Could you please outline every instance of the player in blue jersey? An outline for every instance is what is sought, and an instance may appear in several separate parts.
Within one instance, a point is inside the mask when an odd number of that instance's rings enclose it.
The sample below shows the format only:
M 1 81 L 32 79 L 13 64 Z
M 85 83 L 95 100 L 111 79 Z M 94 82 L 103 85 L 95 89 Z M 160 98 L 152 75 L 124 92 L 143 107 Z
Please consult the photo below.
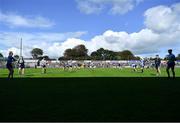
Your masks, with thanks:
M 175 67 L 175 63 L 176 59 L 174 54 L 172 54 L 172 49 L 169 49 L 168 51 L 169 55 L 166 56 L 167 63 L 167 67 L 166 70 L 169 78 L 170 76 L 169 68 L 170 70 L 170 67 L 173 74 L 173 78 L 175 78 L 175 73 L 174 69 Z
M 13 56 L 13 52 L 11 51 L 10 50 L 9 55 L 7 59 L 7 63 L 6 66 L 9 71 L 8 78 L 9 80 L 11 78 L 12 80 L 14 72 L 14 67 L 13 62 L 17 61 L 16 60 Z
M 161 62 L 161 58 L 160 60 L 159 55 L 156 55 L 155 61 L 154 65 L 155 63 L 155 67 L 157 72 L 157 76 L 159 76 L 161 73 L 160 68 Z

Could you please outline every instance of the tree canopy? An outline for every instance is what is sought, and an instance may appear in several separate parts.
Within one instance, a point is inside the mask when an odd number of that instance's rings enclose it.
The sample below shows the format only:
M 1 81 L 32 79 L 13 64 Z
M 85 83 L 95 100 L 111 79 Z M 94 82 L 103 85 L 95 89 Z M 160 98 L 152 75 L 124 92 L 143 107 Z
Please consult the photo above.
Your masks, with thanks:
M 4 57 L 2 53 L 0 53 L 0 57 Z
M 49 56 L 46 55 L 42 57 L 46 60 L 49 60 L 50 59 Z
M 88 57 L 88 53 L 87 55 L 88 49 L 83 45 L 78 45 L 73 48 L 71 49 L 66 49 L 64 53 L 64 56 L 58 59 L 68 59 L 66 60 L 70 59 L 83 60 L 87 58 Z
M 15 60 L 16 59 L 19 59 L 19 55 L 14 55 Z
M 117 57 L 121 60 L 135 60 L 136 59 L 134 55 L 131 51 L 127 50 L 123 50 L 125 51 L 117 52 Z
M 180 54 L 178 54 L 176 58 L 178 60 L 180 60 Z
M 91 53 L 91 58 L 94 60 L 116 60 L 117 58 L 116 57 L 116 53 L 112 51 L 101 48 L 99 49 L 98 50 Z
M 43 50 L 38 48 L 34 48 L 31 52 L 31 54 L 34 59 L 38 59 L 38 58 L 42 57 L 43 53 Z
M 73 48 L 71 50 L 70 48 L 65 50 L 64 55 L 65 56 L 59 57 L 59 60 L 71 60 L 69 59 L 76 60 L 139 60 L 140 58 L 141 57 L 136 57 L 131 51 L 127 50 L 126 50 L 119 52 L 112 51 L 107 49 L 101 48 L 91 53 L 89 57 L 88 53 L 88 49 L 83 45 L 78 45 Z

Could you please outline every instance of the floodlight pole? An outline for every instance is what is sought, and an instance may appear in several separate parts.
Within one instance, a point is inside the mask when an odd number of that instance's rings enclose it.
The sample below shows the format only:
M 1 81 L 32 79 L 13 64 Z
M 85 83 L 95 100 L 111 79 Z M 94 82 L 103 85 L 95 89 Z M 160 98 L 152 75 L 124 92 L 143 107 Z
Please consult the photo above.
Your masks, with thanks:
M 22 57 L 22 39 L 21 37 L 20 46 L 20 57 Z

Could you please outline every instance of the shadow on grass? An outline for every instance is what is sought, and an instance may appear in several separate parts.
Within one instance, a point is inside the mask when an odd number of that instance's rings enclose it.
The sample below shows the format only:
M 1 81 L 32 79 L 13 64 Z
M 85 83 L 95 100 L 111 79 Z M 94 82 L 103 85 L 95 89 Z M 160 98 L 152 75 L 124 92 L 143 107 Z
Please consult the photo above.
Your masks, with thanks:
M 7 82 L 6 79 L 0 79 L 0 91 L 4 91 L 0 95 L 1 100 L 0 105 L 1 112 L 0 113 L 0 121 L 16 121 L 31 122 L 40 121 L 44 122 L 46 121 L 69 122 L 73 121 L 80 122 L 97 121 L 106 122 L 106 121 L 110 122 L 117 121 L 115 122 L 134 121 L 138 122 L 141 121 L 180 121 L 180 116 L 179 118 L 180 110 L 180 97 L 179 99 L 180 91 L 180 78 L 171 79 L 163 78 L 140 78 L 133 77 L 129 78 L 113 77 L 86 77 L 82 78 L 75 77 L 73 78 L 30 78 L 32 79 L 24 78 L 16 78 L 12 80 Z

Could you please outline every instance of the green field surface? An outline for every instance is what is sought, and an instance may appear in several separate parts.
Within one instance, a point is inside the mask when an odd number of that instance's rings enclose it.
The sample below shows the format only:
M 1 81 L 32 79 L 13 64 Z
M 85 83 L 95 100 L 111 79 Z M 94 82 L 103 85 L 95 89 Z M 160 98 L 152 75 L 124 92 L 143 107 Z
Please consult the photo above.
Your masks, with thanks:
M 130 68 L 125 68 L 121 70 L 122 69 L 114 68 L 104 68 L 88 69 L 84 68 L 86 69 L 81 68 L 81 69 L 66 70 L 55 68 L 48 68 L 46 74 L 42 74 L 41 71 L 41 69 L 40 69 L 29 68 L 25 69 L 25 75 L 20 77 L 28 78 L 32 78 L 55 77 L 156 77 L 156 73 L 155 69 L 145 69 L 143 74 L 142 72 L 141 74 L 141 70 L 139 68 L 137 72 L 135 72 Z M 0 69 L 0 78 L 7 77 L 8 71 L 7 69 Z M 160 77 L 165 77 L 167 76 L 166 71 L 165 69 L 161 69 L 161 73 Z M 178 77 L 180 77 L 180 68 L 176 68 L 175 70 L 177 78 Z M 14 77 L 17 78 L 19 78 L 18 71 L 19 70 L 15 69 Z
M 145 69 L 144 73 L 140 73 L 140 68 L 137 72 L 133 72 L 132 69 L 111 69 L 107 68 L 89 69 L 81 69 L 64 71 L 63 69 L 47 69 L 47 74 L 41 74 L 41 69 L 34 69 L 26 69 L 26 73 L 23 78 L 19 78 L 18 72 L 15 68 L 15 79 L 9 80 L 6 78 L 8 71 L 5 69 L 1 69 L 0 74 L 0 111 L 0 121 L 33 122 L 38 121 L 47 122 L 55 121 L 59 122 L 74 121 L 81 122 L 92 121 L 118 121 L 159 121 L 180 121 L 180 97 L 179 99 L 180 91 L 180 68 L 176 69 L 176 74 L 177 78 L 167 78 L 165 68 L 161 70 L 162 74 L 161 77 L 156 77 L 156 71 L 153 69 Z

